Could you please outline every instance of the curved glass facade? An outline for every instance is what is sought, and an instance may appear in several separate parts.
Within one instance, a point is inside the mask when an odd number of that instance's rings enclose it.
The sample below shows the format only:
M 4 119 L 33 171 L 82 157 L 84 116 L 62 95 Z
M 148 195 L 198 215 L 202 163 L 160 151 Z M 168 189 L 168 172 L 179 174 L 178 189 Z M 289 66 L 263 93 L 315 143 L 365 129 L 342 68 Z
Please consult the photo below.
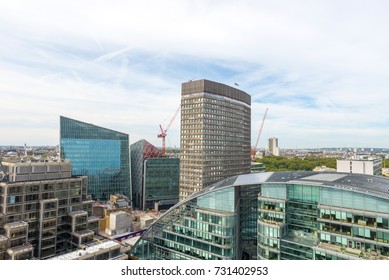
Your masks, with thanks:
M 72 175 L 84 175 L 88 176 L 89 186 L 88 193 L 91 194 L 93 199 L 98 199 L 107 200 L 111 194 L 123 194 L 130 197 L 131 193 L 129 143 L 128 134 L 118 132 L 61 116 L 60 119 L 60 137 L 61 159 L 72 161 Z
M 324 175 L 314 172 L 279 172 L 236 176 L 220 182 L 196 194 L 172 208 L 151 227 L 133 248 L 132 253 L 135 258 L 146 259 L 289 259 L 295 260 L 318 259 L 384 259 L 389 260 L 389 196 L 388 191 L 389 179 L 377 176 L 329 173 Z
M 143 259 L 208 259 L 212 260 L 235 259 L 236 255 L 237 219 L 235 210 L 236 206 L 235 199 L 235 188 L 232 187 L 205 194 L 191 199 L 185 203 L 178 204 L 156 222 L 153 225 L 142 237 L 132 251 L 134 256 Z

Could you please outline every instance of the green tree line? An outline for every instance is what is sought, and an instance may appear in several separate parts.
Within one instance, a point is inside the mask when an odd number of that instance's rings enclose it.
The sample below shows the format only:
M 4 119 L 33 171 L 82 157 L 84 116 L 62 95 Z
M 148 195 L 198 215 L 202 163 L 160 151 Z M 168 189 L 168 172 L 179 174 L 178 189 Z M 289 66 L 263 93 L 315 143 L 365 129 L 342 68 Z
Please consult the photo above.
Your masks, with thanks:
M 290 158 L 279 156 L 267 156 L 257 161 L 263 163 L 266 168 L 266 171 L 312 171 L 315 167 L 320 166 L 325 166 L 331 168 L 336 168 L 336 158 L 327 158 L 309 157 L 305 157 L 304 159 L 296 157 Z
M 389 159 L 384 159 L 382 165 L 383 169 L 385 166 L 385 168 L 389 168 Z

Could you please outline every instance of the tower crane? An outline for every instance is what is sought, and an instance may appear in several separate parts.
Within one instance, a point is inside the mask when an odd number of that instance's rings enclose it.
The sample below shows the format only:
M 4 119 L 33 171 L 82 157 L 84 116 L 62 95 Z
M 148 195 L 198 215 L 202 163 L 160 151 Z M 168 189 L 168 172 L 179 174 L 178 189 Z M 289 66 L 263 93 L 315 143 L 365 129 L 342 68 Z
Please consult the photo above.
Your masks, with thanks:
M 178 113 L 180 109 L 180 105 L 176 110 L 166 129 L 163 129 L 161 124 L 159 125 L 161 133 L 157 135 L 158 138 L 162 138 L 162 154 L 164 155 L 166 151 L 165 141 L 166 135 L 167 137 L 167 132 L 171 126 Z
M 263 128 L 264 122 L 266 118 L 268 110 L 268 108 L 266 108 L 265 113 L 263 117 L 261 125 L 257 138 L 255 145 L 255 146 L 252 147 L 252 161 L 255 161 L 255 156 L 261 133 Z

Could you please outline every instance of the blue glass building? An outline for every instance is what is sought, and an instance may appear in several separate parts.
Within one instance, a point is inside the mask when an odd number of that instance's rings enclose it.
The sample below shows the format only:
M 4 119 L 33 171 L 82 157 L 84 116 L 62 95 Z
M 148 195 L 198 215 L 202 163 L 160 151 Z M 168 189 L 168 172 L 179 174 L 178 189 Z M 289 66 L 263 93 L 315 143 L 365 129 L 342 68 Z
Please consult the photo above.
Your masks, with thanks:
M 93 199 L 106 200 L 113 194 L 123 194 L 129 197 L 131 196 L 130 162 L 129 147 L 129 136 L 126 134 L 61 116 L 60 119 L 60 147 L 61 159 L 72 161 L 72 175 L 84 175 L 88 176 L 89 188 L 87 193 L 91 194 Z

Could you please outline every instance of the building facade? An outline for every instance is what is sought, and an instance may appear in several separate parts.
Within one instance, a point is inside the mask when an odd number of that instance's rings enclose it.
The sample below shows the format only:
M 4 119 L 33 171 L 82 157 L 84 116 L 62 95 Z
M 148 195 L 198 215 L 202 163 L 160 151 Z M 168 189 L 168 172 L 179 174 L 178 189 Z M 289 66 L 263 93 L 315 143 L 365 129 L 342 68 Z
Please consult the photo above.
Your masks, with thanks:
M 152 209 L 160 210 L 162 208 L 170 207 L 179 202 L 179 178 L 180 158 L 150 158 L 145 161 L 144 165 L 143 200 L 143 210 Z
M 182 84 L 181 107 L 181 129 L 180 152 L 180 200 L 184 200 L 192 194 L 216 182 L 234 175 L 250 173 L 250 165 L 251 109 L 251 97 L 246 93 L 233 87 L 207 80 L 200 80 L 196 81 L 190 81 Z
M 108 200 L 110 195 L 117 194 L 121 194 L 131 197 L 131 191 L 130 161 L 129 148 L 129 135 L 123 133 L 100 127 L 61 116 L 60 119 L 60 150 L 61 158 L 72 162 L 72 175 L 88 175 L 89 185 L 88 193 L 96 200 Z
M 360 174 L 377 175 L 382 175 L 382 158 L 364 157 L 359 158 L 355 157 L 356 158 L 344 159 L 338 159 L 337 162 L 337 172 L 356 173 Z
M 273 138 L 269 138 L 268 143 L 268 149 L 271 154 L 271 155 L 275 156 L 279 156 L 280 154 L 278 144 L 278 138 L 272 137 Z
M 143 189 L 144 181 L 144 170 L 145 172 L 144 164 L 145 160 L 149 158 L 157 158 L 162 157 L 162 151 L 154 146 L 150 143 L 144 139 L 142 139 L 130 145 L 131 155 L 131 169 L 132 191 L 132 202 L 134 209 L 143 209 L 144 193 Z
M 133 247 L 131 254 L 134 258 L 143 259 L 207 259 L 214 260 L 247 259 L 303 260 L 378 259 L 389 260 L 389 196 L 388 191 L 389 179 L 379 176 L 351 174 L 308 172 L 269 172 L 235 176 L 212 185 L 193 195 L 172 208 L 162 216 L 147 230 Z
M 92 208 L 93 202 L 87 194 L 88 178 L 84 176 L 71 176 L 71 164 L 67 162 L 7 163 L 3 163 L 8 180 L 0 183 L 0 259 L 9 259 L 13 260 L 24 259 L 45 259 L 75 248 L 79 248 L 92 241 L 98 230 L 98 218 L 92 216 Z

